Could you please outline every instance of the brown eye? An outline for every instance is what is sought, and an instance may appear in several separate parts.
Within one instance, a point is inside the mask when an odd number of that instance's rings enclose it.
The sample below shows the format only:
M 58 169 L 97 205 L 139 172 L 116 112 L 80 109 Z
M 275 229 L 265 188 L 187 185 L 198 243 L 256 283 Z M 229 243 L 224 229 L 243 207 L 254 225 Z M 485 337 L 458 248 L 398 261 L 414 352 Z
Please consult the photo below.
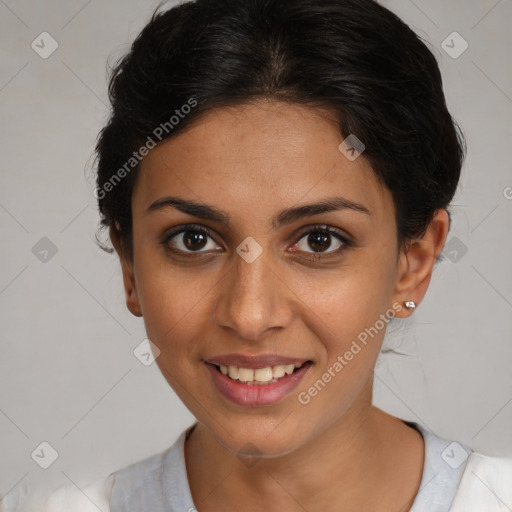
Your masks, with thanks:
M 171 246 L 171 249 L 187 253 L 204 252 L 205 247 L 208 250 L 217 248 L 217 244 L 211 243 L 208 248 L 209 240 L 213 240 L 208 229 L 193 225 L 185 225 L 177 228 L 166 234 L 162 242 L 165 246 Z
M 307 242 L 309 246 L 316 252 L 323 252 L 328 249 L 331 245 L 331 235 L 318 232 L 308 234 Z
M 340 253 L 347 247 L 353 244 L 337 230 L 334 229 L 327 226 L 317 226 L 304 233 L 295 245 L 297 251 L 299 251 L 320 256 L 323 254 L 330 255 Z
M 207 235 L 198 231 L 187 231 L 182 234 L 184 235 L 182 239 L 183 244 L 189 249 L 193 251 L 202 249 L 206 245 L 207 239 Z

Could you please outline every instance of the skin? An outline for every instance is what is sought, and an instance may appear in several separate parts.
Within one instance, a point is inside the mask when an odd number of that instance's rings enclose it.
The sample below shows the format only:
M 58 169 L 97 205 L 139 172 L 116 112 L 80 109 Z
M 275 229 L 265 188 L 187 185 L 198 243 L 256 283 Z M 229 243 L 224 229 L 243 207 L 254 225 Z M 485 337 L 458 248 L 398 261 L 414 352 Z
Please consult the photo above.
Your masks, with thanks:
M 168 382 L 199 422 L 184 446 L 192 497 L 199 512 L 239 510 L 241 503 L 246 511 L 320 511 L 333 510 L 408 511 L 418 491 L 423 469 L 424 445 L 421 433 L 372 405 L 373 371 L 385 332 L 383 328 L 306 406 L 298 401 L 298 393 L 308 390 L 350 347 L 356 337 L 395 304 L 401 305 L 397 318 L 412 314 L 402 306 L 406 299 L 420 303 L 427 290 L 435 263 L 444 245 L 449 226 L 448 212 L 439 210 L 423 237 L 411 242 L 407 249 L 399 251 L 392 194 L 377 180 L 364 154 L 352 162 L 337 149 L 343 139 L 330 112 L 266 100 L 209 112 L 182 133 L 160 144 L 143 159 L 132 197 L 134 260 L 123 253 L 115 228 L 110 235 L 121 260 L 127 306 L 134 315 L 143 316 L 148 336 L 161 351 L 156 362 Z M 203 360 L 226 353 L 260 354 L 271 353 L 312 360 L 313 364 L 297 389 L 279 403 L 262 407 L 244 407 L 229 402 L 217 390 Z M 347 209 L 310 216 L 273 229 L 269 221 L 279 210 L 318 201 L 338 195 L 367 207 L 369 214 Z M 230 217 L 231 227 L 168 208 L 147 212 L 152 202 L 169 195 L 204 203 L 222 210 Z M 336 253 L 342 244 L 333 236 L 323 250 L 324 260 L 310 261 L 315 252 L 304 232 L 317 224 L 331 226 L 348 235 L 353 244 Z M 162 241 L 170 228 L 190 223 L 210 228 L 212 237 L 202 244 L 185 247 L 186 233 L 175 235 L 167 244 L 183 251 L 179 256 L 166 249 Z M 250 235 L 264 250 L 254 262 L 248 264 L 235 250 Z

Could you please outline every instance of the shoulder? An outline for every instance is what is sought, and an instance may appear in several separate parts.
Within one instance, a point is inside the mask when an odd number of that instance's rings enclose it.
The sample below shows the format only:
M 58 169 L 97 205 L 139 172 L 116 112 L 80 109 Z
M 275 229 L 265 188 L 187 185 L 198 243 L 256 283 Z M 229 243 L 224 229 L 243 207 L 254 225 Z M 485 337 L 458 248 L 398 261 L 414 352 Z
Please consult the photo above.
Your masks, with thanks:
M 512 506 L 512 458 L 494 457 L 472 452 L 469 457 L 451 508 L 449 512 L 479 512 L 483 510 L 487 512 L 500 511 Z
M 108 477 L 96 479 L 85 486 L 78 487 L 70 484 L 63 485 L 47 494 L 44 499 L 32 497 L 32 501 L 38 506 L 26 506 L 22 510 L 17 508 L 4 510 L 0 509 L 1 512 L 110 512 L 113 499 L 115 503 L 119 493 L 126 492 L 128 497 L 133 498 L 136 491 L 140 488 L 144 488 L 144 484 L 155 477 L 155 474 L 160 466 L 163 453 L 158 453 L 135 462 L 112 473 Z
M 113 510 L 120 512 L 147 510 L 175 510 L 169 506 L 165 481 L 173 482 L 174 492 L 179 498 L 179 492 L 184 493 L 188 488 L 183 447 L 186 434 L 194 427 L 192 425 L 181 434 L 171 447 L 121 468 L 104 478 L 97 479 L 85 486 L 64 485 L 51 492 L 44 500 L 39 499 L 35 501 L 37 507 L 26 506 L 22 508 L 17 507 L 4 509 L 0 508 L 0 512 L 109 512 Z
M 114 481 L 114 475 L 110 475 L 109 477 L 95 480 L 81 490 L 71 485 L 67 485 L 59 488 L 50 495 L 47 504 L 48 510 L 44 512 L 98 512 L 98 509 L 104 512 L 109 512 L 110 495 Z
M 99 478 L 85 485 L 66 484 L 50 491 L 39 488 L 28 488 L 22 485 L 0 500 L 0 512 L 108 512 L 112 509 L 121 511 L 128 510 L 143 510 L 146 504 L 150 504 L 155 500 L 161 500 L 162 473 L 167 476 L 185 493 L 188 486 L 183 448 L 186 435 L 194 426 L 193 424 L 181 434 L 172 446 L 163 451 L 139 460 L 110 474 L 105 478 Z
M 114 479 L 113 474 L 105 478 L 96 479 L 85 486 L 80 488 L 70 484 L 62 485 L 50 492 L 44 492 L 39 488 L 30 492 L 26 489 L 20 490 L 16 495 L 8 496 L 0 502 L 0 512 L 99 512 L 110 512 L 110 496 Z

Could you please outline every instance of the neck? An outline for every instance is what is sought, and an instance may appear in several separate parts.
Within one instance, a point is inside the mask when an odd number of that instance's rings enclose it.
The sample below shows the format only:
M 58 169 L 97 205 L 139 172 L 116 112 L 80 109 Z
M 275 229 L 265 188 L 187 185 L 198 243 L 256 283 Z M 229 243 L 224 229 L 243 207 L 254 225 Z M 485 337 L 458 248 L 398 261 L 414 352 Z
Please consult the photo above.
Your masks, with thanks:
M 192 496 L 200 512 L 239 510 L 241 504 L 247 512 L 254 510 L 280 511 L 329 510 L 335 501 L 337 510 L 369 509 L 374 510 L 409 510 L 419 487 L 422 472 L 424 447 L 421 435 L 396 418 L 370 405 L 360 406 L 351 409 L 321 434 L 295 451 L 279 457 L 254 459 L 244 464 L 238 456 L 225 449 L 205 426 L 199 423 L 190 435 L 185 447 L 186 464 Z

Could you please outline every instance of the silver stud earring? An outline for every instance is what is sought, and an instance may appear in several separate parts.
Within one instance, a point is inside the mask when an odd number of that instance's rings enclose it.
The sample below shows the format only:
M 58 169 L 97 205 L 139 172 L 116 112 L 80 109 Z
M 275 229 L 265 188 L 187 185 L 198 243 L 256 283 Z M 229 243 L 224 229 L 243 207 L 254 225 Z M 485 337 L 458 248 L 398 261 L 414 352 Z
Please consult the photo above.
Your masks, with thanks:
M 413 311 L 416 307 L 416 303 L 413 301 L 406 301 L 404 304 L 407 309 L 411 311 Z

